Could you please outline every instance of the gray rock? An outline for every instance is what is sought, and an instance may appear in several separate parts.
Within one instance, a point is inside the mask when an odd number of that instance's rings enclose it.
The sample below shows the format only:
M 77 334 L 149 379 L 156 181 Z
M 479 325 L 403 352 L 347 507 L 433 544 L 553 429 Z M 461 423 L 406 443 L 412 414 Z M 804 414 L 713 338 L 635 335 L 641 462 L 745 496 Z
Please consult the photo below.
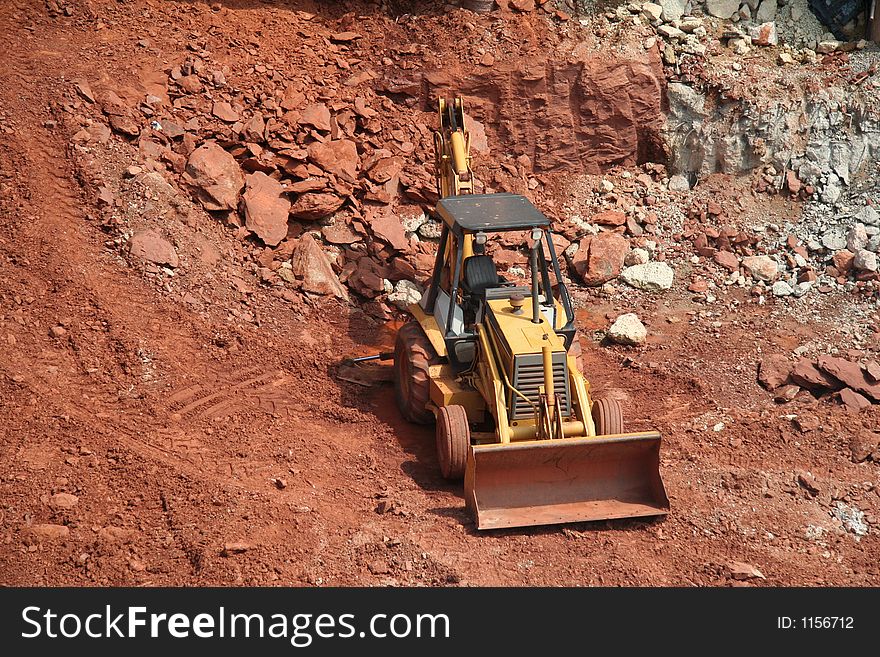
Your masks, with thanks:
M 861 249 L 857 251 L 856 250 L 853 261 L 853 267 L 858 270 L 862 271 L 875 272 L 878 268 L 878 261 L 877 254 L 866 249 Z
M 880 214 L 871 206 L 864 206 L 855 216 L 855 218 L 862 223 L 873 226 L 880 225 Z
M 864 512 L 854 506 L 850 506 L 841 501 L 837 501 L 832 509 L 832 514 L 840 522 L 844 529 L 858 536 L 864 536 L 868 534 L 869 528 L 865 520 L 865 516 Z
M 671 289 L 674 277 L 674 270 L 664 262 L 652 262 L 636 265 L 625 268 L 620 275 L 620 279 L 631 286 L 646 291 L 658 291 Z
M 794 292 L 793 288 L 787 282 L 783 281 L 778 281 L 773 284 L 772 288 L 772 292 L 774 296 L 781 297 L 791 296 Z
M 844 229 L 841 227 L 835 227 L 827 230 L 822 234 L 821 240 L 822 246 L 831 251 L 836 251 L 844 249 L 847 247 L 847 238 Z
M 423 213 L 421 214 L 415 214 L 401 217 L 401 224 L 406 232 L 414 232 L 418 231 L 420 227 L 428 221 L 428 217 Z
M 442 223 L 433 219 L 429 219 L 419 227 L 417 231 L 419 236 L 428 239 L 439 239 L 442 231 Z
M 775 20 L 778 6 L 777 0 L 763 0 L 758 8 L 756 16 L 756 22 L 763 23 Z
M 662 8 L 662 20 L 669 22 L 680 20 L 684 13 L 687 2 L 686 0 L 660 0 L 659 4 Z
M 871 237 L 866 245 L 866 249 L 875 253 L 880 252 L 880 235 L 876 235 Z
M 394 286 L 393 292 L 388 294 L 387 300 L 398 308 L 403 311 L 407 311 L 409 306 L 420 301 L 422 296 L 422 292 L 416 284 L 407 280 L 400 280 Z
M 813 287 L 813 282 L 809 281 L 805 281 L 795 284 L 793 291 L 793 296 L 797 297 L 801 297 L 808 293 Z
M 865 248 L 868 241 L 868 236 L 864 224 L 856 223 L 850 227 L 847 233 L 846 242 L 846 248 L 853 253 Z
M 841 189 L 835 183 L 827 183 L 822 193 L 822 200 L 830 204 L 835 204 L 839 199 L 841 195 Z
M 706 5 L 706 11 L 711 15 L 718 18 L 722 18 L 726 19 L 731 17 L 737 11 L 740 5 L 740 0 L 707 0 Z
M 678 174 L 680 175 L 674 175 L 669 179 L 668 188 L 670 191 L 681 192 L 685 192 L 690 190 L 690 185 L 686 176 Z
M 628 313 L 618 317 L 609 329 L 607 335 L 608 339 L 619 344 L 635 346 L 642 344 L 646 341 L 647 331 L 645 327 L 636 314 L 632 313 Z

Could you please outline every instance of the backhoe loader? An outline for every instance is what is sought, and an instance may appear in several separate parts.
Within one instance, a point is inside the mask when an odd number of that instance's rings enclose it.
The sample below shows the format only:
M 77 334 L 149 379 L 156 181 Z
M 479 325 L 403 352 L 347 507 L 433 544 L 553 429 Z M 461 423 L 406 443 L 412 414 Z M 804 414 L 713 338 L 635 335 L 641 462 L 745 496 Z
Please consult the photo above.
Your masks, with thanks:
M 479 530 L 665 514 L 670 507 L 659 472 L 659 432 L 624 433 L 621 406 L 612 398 L 591 399 L 589 386 L 573 353 L 577 338 L 572 303 L 559 266 L 548 219 L 524 196 L 509 193 L 477 194 L 461 100 L 439 100 L 440 128 L 435 134 L 437 184 L 440 197 L 433 214 L 443 223 L 433 273 L 422 300 L 409 308 L 415 319 L 399 329 L 394 350 L 394 377 L 397 402 L 404 417 L 415 423 L 436 422 L 436 445 L 441 474 L 450 480 L 464 479 L 465 500 Z M 494 234 L 511 231 L 522 232 L 529 255 L 530 284 L 504 280 L 485 248 Z

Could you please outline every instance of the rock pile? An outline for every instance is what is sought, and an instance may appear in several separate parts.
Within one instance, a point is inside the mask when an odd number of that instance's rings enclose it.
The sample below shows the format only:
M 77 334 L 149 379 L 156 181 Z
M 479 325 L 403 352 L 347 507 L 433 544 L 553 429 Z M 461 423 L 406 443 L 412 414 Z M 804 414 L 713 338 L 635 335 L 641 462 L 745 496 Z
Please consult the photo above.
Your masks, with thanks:
M 775 393 L 775 399 L 780 402 L 792 401 L 803 389 L 819 398 L 834 397 L 848 409 L 855 412 L 880 402 L 880 365 L 875 360 L 859 364 L 839 357 L 824 355 L 815 359 L 801 358 L 793 364 L 783 356 L 767 356 L 759 363 L 758 380 L 762 386 Z

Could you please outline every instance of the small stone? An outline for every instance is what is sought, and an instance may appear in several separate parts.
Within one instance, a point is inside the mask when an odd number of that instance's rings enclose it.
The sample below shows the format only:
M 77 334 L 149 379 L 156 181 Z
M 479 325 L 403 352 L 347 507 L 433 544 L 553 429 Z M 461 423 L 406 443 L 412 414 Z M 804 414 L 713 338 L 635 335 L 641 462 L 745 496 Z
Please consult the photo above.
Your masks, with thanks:
M 228 557 L 236 554 L 240 554 L 252 549 L 254 547 L 252 544 L 244 542 L 231 542 L 224 544 L 224 545 L 221 551 L 221 556 Z
M 668 190 L 676 192 L 686 192 L 690 190 L 690 185 L 686 176 L 678 174 L 671 177 L 668 184 Z
M 647 330 L 636 314 L 632 313 L 628 313 L 618 317 L 608 330 L 607 335 L 608 339 L 618 344 L 634 346 L 640 345 L 645 343 L 647 335 Z
M 782 386 L 775 391 L 774 397 L 774 401 L 778 403 L 787 403 L 795 399 L 795 398 L 801 389 L 798 385 L 791 384 Z
M 784 297 L 793 295 L 794 291 L 792 287 L 787 282 L 783 281 L 778 281 L 773 284 L 772 288 L 772 292 L 774 296 L 780 297 Z
M 846 249 L 855 254 L 858 250 L 864 249 L 868 242 L 868 236 L 865 225 L 860 223 L 854 223 L 849 229 L 846 234 Z
M 418 303 L 422 297 L 422 291 L 416 284 L 408 280 L 399 280 L 394 287 L 394 291 L 387 296 L 387 300 L 402 311 L 406 312 L 412 304 Z
M 735 13 L 736 13 L 740 5 L 740 0 L 707 0 L 705 4 L 706 6 L 706 11 L 712 16 L 717 18 L 728 19 Z
M 821 54 L 827 54 L 831 53 L 835 51 L 840 47 L 841 43 L 836 40 L 824 40 L 819 43 L 815 51 Z
M 67 333 L 66 329 L 62 326 L 54 326 L 50 328 L 49 333 L 52 337 L 56 338 L 60 338 L 64 337 Z
M 65 493 L 56 493 L 50 498 L 48 503 L 50 507 L 58 509 L 67 510 L 71 509 L 78 504 L 79 499 L 76 495 Z
M 635 248 L 627 254 L 624 263 L 627 266 L 631 266 L 648 263 L 650 259 L 650 256 L 647 250 L 640 248 Z
M 859 249 L 854 255 L 853 262 L 853 266 L 857 271 L 876 272 L 878 269 L 878 261 L 877 254 L 866 249 Z
M 864 224 L 875 226 L 880 225 L 880 214 L 871 206 L 865 206 L 854 216 L 858 221 Z
M 796 427 L 800 432 L 805 433 L 817 429 L 820 425 L 819 419 L 816 416 L 808 414 L 802 414 L 795 417 L 793 421 Z
M 219 101 L 221 102 L 215 102 L 212 107 L 212 114 L 221 120 L 228 123 L 234 123 L 240 120 L 240 114 L 227 102 Z
M 731 272 L 738 271 L 740 263 L 739 259 L 736 255 L 729 251 L 718 251 L 714 256 L 714 261 L 721 266 Z
M 50 524 L 35 524 L 26 528 L 26 533 L 35 538 L 38 542 L 65 539 L 69 537 L 70 531 L 66 525 Z
M 778 44 L 778 39 L 776 26 L 775 22 L 765 22 L 754 28 L 751 35 L 753 44 L 760 46 L 774 46 Z
M 754 566 L 750 564 L 736 561 L 732 561 L 725 564 L 730 578 L 739 581 L 756 578 L 761 579 L 766 579 L 762 572 Z
M 758 381 L 768 390 L 773 390 L 785 384 L 788 380 L 792 369 L 792 365 L 786 357 L 782 355 L 772 355 L 764 358 L 759 362 L 758 377 Z
M 843 388 L 838 392 L 841 403 L 850 411 L 857 412 L 864 408 L 870 407 L 872 404 L 870 400 L 849 388 Z
M 656 22 L 660 20 L 663 12 L 662 5 L 649 2 L 642 5 L 641 13 L 644 17 L 651 22 Z
M 743 267 L 757 280 L 768 282 L 774 281 L 778 276 L 778 266 L 775 260 L 768 256 L 764 255 L 758 256 L 751 256 L 743 258 L 742 263 Z
M 129 253 L 134 257 L 153 264 L 164 265 L 175 268 L 179 265 L 178 257 L 173 246 L 152 229 L 137 231 L 128 242 Z
M 849 443 L 851 458 L 854 463 L 860 463 L 866 461 L 875 451 L 880 443 L 880 434 L 874 432 L 867 429 L 864 429 L 852 434 Z

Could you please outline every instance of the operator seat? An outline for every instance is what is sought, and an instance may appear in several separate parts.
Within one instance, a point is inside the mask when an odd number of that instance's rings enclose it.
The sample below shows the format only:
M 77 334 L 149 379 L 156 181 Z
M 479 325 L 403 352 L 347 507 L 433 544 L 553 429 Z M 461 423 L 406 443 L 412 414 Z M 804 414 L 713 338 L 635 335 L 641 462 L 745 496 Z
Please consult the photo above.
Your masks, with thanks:
M 465 259 L 464 264 L 464 287 L 466 291 L 478 297 L 482 297 L 488 288 L 496 287 L 504 280 L 498 275 L 495 263 L 489 255 L 474 255 Z

